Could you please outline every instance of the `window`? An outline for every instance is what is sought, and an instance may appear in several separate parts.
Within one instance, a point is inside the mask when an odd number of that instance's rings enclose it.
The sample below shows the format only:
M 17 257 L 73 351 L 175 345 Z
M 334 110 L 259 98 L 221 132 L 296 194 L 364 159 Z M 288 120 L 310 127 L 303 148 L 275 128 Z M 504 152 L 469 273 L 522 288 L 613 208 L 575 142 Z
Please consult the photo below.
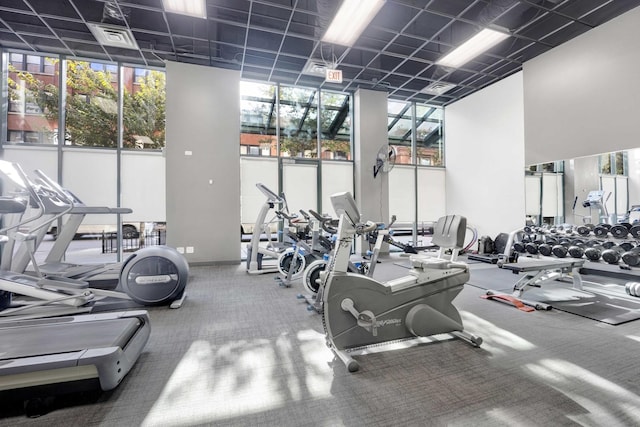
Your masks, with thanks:
M 55 144 L 58 125 L 58 101 L 59 97 L 57 68 L 59 63 L 58 58 L 35 55 L 25 55 L 17 53 L 9 53 L 9 57 L 7 86 L 8 100 L 8 109 L 6 118 L 7 128 L 7 142 L 12 143 Z
M 396 163 L 403 164 L 414 164 L 412 157 L 413 136 L 414 123 L 416 133 L 415 137 L 416 155 L 415 163 L 419 165 L 434 166 L 443 166 L 444 143 L 443 138 L 443 108 L 419 104 L 415 104 L 415 118 L 413 111 L 414 104 L 388 100 L 388 140 L 390 145 L 394 147 L 396 154 Z
M 39 56 L 33 55 L 27 55 L 26 58 L 27 65 L 26 70 L 30 72 L 33 72 L 38 73 L 42 71 L 43 58 Z
M 117 81 L 113 81 L 113 75 L 107 71 L 108 65 L 99 63 L 90 63 L 82 61 L 67 60 L 67 87 L 66 120 L 65 127 L 69 139 L 68 144 L 78 146 L 116 147 L 118 139 L 117 118 L 118 113 L 117 104 L 118 98 Z
M 333 92 L 321 91 L 321 110 L 320 115 L 321 137 L 321 150 L 323 159 L 346 160 L 351 160 L 351 127 L 350 104 L 350 97 L 348 94 Z
M 242 81 L 240 85 L 241 100 L 240 104 L 241 114 L 241 131 L 240 142 L 241 154 L 248 155 L 277 156 L 276 121 L 276 87 L 274 85 Z
M 151 70 L 140 68 L 135 68 L 134 71 L 134 75 L 133 84 L 141 84 L 149 74 Z
M 421 165 L 436 166 L 443 166 L 443 154 L 444 150 L 443 137 L 443 112 L 442 108 L 423 105 L 416 105 L 416 115 L 415 119 L 416 125 L 416 148 L 417 164 Z
M 280 118 L 280 148 L 282 156 L 317 158 L 317 90 L 296 87 L 282 86 L 280 90 L 279 106 Z
M 37 132 L 29 131 L 25 131 L 24 134 L 24 142 L 27 143 L 31 143 L 35 144 L 40 142 L 40 134 Z
M 628 167 L 627 152 L 621 151 L 622 152 L 607 153 L 599 156 L 599 165 L 600 173 L 604 175 L 619 175 L 628 176 Z
M 24 55 L 17 53 L 12 53 L 11 52 L 9 62 L 10 60 L 10 64 L 16 71 L 21 71 L 25 70 L 24 61 Z
M 412 130 L 412 119 L 411 104 L 402 102 L 392 101 L 388 101 L 388 136 L 389 144 L 395 149 L 396 155 L 396 164 L 412 164 L 411 144 Z
M 159 149 L 165 146 L 165 116 L 166 94 L 166 75 L 163 71 L 135 68 L 123 67 L 124 95 L 123 106 L 123 121 L 124 125 L 123 140 L 123 148 L 140 149 Z

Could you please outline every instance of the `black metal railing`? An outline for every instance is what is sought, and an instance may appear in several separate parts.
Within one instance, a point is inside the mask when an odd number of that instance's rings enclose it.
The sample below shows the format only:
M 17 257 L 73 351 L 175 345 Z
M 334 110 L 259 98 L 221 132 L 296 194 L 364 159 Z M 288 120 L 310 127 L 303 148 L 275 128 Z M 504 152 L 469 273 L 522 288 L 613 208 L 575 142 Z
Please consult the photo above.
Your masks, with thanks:
M 166 230 L 158 230 L 150 232 L 146 232 L 135 237 L 125 238 L 122 239 L 122 248 L 123 252 L 133 252 L 144 247 L 163 245 L 166 243 Z M 117 233 L 112 232 L 110 233 L 102 233 L 101 239 L 102 245 L 102 253 L 117 253 L 118 245 Z

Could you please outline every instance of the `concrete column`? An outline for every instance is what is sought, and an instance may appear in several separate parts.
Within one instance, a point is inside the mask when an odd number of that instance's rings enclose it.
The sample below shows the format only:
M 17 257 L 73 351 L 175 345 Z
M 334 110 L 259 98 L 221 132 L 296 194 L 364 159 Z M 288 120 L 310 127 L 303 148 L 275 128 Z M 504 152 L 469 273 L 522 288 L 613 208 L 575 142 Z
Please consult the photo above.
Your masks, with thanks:
M 373 171 L 378 151 L 388 142 L 387 117 L 387 92 L 358 89 L 354 94 L 354 148 L 355 198 L 363 220 L 389 223 L 389 187 L 388 174 L 381 172 L 374 178 Z M 361 252 L 363 247 L 359 243 L 356 250 Z
M 183 250 L 189 264 L 234 263 L 240 261 L 240 161 L 239 157 L 240 119 L 240 73 L 237 71 L 172 62 L 167 62 L 166 141 L 166 198 L 167 244 Z

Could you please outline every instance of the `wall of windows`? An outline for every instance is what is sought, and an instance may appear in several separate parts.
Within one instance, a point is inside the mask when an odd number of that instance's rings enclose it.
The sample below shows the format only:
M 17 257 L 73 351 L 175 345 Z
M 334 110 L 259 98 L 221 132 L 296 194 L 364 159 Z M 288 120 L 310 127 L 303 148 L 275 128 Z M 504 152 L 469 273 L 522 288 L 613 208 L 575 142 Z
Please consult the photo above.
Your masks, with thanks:
M 419 104 L 394 101 L 390 100 L 388 104 L 388 137 L 389 143 L 396 151 L 396 164 L 412 164 L 428 166 L 444 166 L 443 108 Z M 412 158 L 415 146 L 415 160 Z
M 290 212 L 297 213 L 299 209 L 307 210 L 311 209 L 333 214 L 328 195 L 338 191 L 353 191 L 353 171 L 351 143 L 352 137 L 351 96 L 345 93 L 291 86 L 241 81 L 241 128 L 240 141 L 241 167 L 241 213 L 244 232 L 250 232 L 264 198 L 254 185 L 259 182 L 276 192 L 285 192 Z M 268 159 L 256 159 L 264 156 Z
M 278 156 L 278 149 L 282 157 L 342 160 L 351 160 L 351 120 L 350 107 L 351 97 L 344 93 L 296 87 L 241 81 L 241 126 L 240 155 Z
M 118 123 L 120 95 L 119 76 L 122 80 L 122 98 L 123 134 L 122 149 L 158 149 L 164 147 L 165 123 L 165 74 L 161 71 L 123 66 L 119 75 L 118 64 L 101 63 L 11 52 L 5 54 L 3 62 L 6 66 L 8 103 L 6 122 L 6 131 L 2 142 L 13 144 L 58 144 L 59 135 L 64 135 L 64 145 L 71 146 L 117 148 L 118 144 Z M 64 131 L 59 130 L 61 104 L 64 110 Z M 64 72 L 61 78 L 61 66 Z
M 418 232 L 423 224 L 433 221 L 446 214 L 445 203 L 444 169 L 423 167 L 420 166 L 444 166 L 443 109 L 427 105 L 389 100 L 387 104 L 388 118 L 387 117 L 388 142 L 396 154 L 395 166 L 389 174 L 389 198 L 390 214 L 396 215 L 398 224 L 414 223 L 414 233 Z M 414 242 L 418 238 L 414 234 Z
M 137 224 L 165 221 L 164 159 L 161 150 L 165 145 L 165 75 L 163 71 L 109 63 L 86 61 L 49 55 L 36 55 L 20 52 L 2 51 L 2 90 L 5 116 L 1 118 L 2 128 L 0 141 L 3 145 L 2 159 L 20 163 L 28 174 L 39 168 L 72 191 L 87 205 L 102 206 L 124 206 L 133 209 L 133 214 L 123 216 L 122 221 Z M 105 230 L 116 230 L 117 217 L 113 215 L 88 215 L 82 225 L 100 225 Z
M 165 146 L 166 77 L 163 71 L 104 62 L 9 51 L 2 51 L 4 116 L 0 141 L 4 146 L 3 159 L 25 162 L 26 169 L 41 168 L 73 190 L 89 204 L 131 206 L 135 216 L 123 220 L 164 221 L 164 166 L 161 149 Z M 290 190 L 290 209 L 313 209 L 332 214 L 328 196 L 335 191 L 353 191 L 352 116 L 352 96 L 347 93 L 256 82 L 242 81 L 241 86 L 241 128 L 239 134 L 243 178 L 252 182 L 242 182 L 242 221 L 253 221 L 261 203 L 260 194 L 249 194 L 258 182 L 269 182 L 275 191 Z M 392 180 L 394 206 L 391 210 L 404 220 L 411 221 L 429 205 L 429 220 L 444 212 L 444 188 L 435 192 L 429 201 L 417 201 L 417 194 L 434 188 L 432 180 L 424 181 L 413 167 L 422 165 L 439 166 L 443 165 L 442 108 L 389 101 L 389 142 L 397 148 L 397 163 L 407 165 L 407 170 L 398 169 Z M 87 217 L 87 222 L 107 222 L 115 219 Z M 252 159 L 264 158 L 265 162 L 248 162 Z M 41 157 L 46 159 L 46 166 L 37 161 Z M 149 156 L 127 155 L 147 152 Z

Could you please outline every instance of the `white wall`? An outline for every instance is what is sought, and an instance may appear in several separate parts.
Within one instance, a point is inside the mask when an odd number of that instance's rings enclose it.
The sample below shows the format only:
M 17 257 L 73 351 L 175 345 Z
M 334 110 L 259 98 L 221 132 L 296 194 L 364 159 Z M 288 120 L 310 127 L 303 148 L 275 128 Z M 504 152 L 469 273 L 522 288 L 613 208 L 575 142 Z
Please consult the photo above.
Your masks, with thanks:
M 466 216 L 469 224 L 476 227 L 481 235 L 488 235 L 494 239 L 499 232 L 508 232 L 523 227 L 525 218 L 524 145 L 523 78 L 520 72 L 446 107 L 445 111 L 446 159 L 446 200 L 447 214 L 458 214 Z
M 638 147 L 638 119 L 640 112 L 638 97 L 640 93 L 640 44 L 640 8 L 636 8 L 596 28 L 525 63 L 523 67 L 526 144 L 525 164 L 534 164 Z
M 193 248 L 193 253 L 185 253 L 187 260 L 191 263 L 240 262 L 240 157 L 239 152 L 240 118 L 240 73 L 236 71 L 172 62 L 168 62 L 166 67 L 167 77 L 166 100 L 166 151 L 167 244 L 179 248 Z

